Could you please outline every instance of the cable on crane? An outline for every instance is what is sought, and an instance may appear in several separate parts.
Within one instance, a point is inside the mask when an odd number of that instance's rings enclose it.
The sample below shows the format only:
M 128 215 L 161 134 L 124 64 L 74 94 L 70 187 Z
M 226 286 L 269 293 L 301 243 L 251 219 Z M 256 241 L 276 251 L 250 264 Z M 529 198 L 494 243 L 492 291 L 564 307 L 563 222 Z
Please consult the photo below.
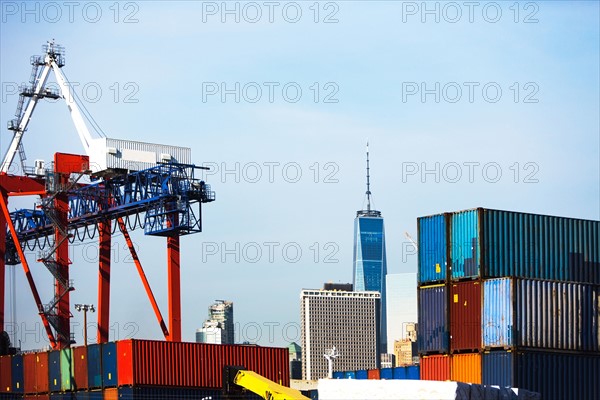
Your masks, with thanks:
M 72 90 L 74 99 L 83 111 L 85 117 L 96 132 L 100 137 L 106 138 L 107 136 L 103 131 L 99 125 L 95 120 L 91 114 L 87 109 L 84 104 L 79 97 L 75 90 Z M 63 74 L 68 83 L 70 81 L 64 71 L 62 71 Z

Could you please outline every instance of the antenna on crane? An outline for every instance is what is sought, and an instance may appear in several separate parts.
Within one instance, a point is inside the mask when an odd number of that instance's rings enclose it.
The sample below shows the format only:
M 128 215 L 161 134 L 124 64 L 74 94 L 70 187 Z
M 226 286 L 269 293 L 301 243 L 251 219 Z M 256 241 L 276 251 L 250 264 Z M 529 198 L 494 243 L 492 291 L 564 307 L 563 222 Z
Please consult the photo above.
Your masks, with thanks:
M 333 364 L 335 359 L 341 356 L 334 345 L 333 348 L 328 350 L 324 355 L 328 362 L 328 378 L 331 379 L 333 378 Z

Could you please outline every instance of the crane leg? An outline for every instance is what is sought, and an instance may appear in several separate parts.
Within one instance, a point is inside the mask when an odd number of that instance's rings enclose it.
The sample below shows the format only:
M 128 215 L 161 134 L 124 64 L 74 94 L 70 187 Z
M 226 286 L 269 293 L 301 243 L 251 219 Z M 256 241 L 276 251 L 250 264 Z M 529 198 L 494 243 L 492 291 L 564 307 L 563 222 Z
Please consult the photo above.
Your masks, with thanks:
M 98 312 L 98 324 L 97 343 L 103 343 L 108 342 L 109 338 L 110 292 L 110 280 L 111 258 L 111 221 L 107 220 L 99 223 L 98 227 L 99 233 L 99 269 Z

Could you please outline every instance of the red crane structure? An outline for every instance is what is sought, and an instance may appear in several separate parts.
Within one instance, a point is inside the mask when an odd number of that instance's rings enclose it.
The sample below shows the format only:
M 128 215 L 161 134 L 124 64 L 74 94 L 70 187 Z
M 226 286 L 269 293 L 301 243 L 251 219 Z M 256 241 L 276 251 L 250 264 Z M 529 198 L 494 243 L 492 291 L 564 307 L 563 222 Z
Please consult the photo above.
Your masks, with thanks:
M 64 65 L 64 49 L 51 41 L 43 47 L 45 55 L 32 57 L 31 85 L 22 87 L 15 118 L 7 126 L 14 134 L 0 170 L 0 331 L 5 330 L 5 266 L 21 264 L 52 348 L 66 348 L 72 344 L 70 325 L 71 312 L 70 293 L 75 288 L 69 277 L 69 244 L 97 237 L 99 250 L 98 281 L 98 327 L 97 342 L 109 341 L 111 256 L 111 239 L 117 228 L 123 235 L 166 341 L 181 341 L 180 240 L 180 236 L 202 232 L 202 204 L 215 201 L 215 194 L 205 182 L 195 177 L 195 172 L 202 168 L 191 164 L 191 152 L 189 148 L 112 139 L 106 137 L 94 138 L 90 135 L 77 102 L 69 98 L 72 88 L 60 70 Z M 87 155 L 56 153 L 51 167 L 47 168 L 43 161 L 36 160 L 34 168 L 26 168 L 22 139 L 38 101 L 44 97 L 65 99 Z M 128 231 L 142 226 L 146 235 L 165 237 L 167 247 L 168 325 L 164 320 Z M 25 255 L 24 249 L 40 251 L 39 263 L 44 265 L 54 278 L 54 296 L 48 304 L 42 302 Z M 8 206 L 9 198 L 18 196 L 39 196 L 38 207 L 10 212 Z M 51 70 L 55 75 L 61 92 L 46 88 L 46 81 Z M 20 155 L 22 175 L 9 174 L 16 153 Z M 90 176 L 91 183 L 80 183 L 82 176 Z

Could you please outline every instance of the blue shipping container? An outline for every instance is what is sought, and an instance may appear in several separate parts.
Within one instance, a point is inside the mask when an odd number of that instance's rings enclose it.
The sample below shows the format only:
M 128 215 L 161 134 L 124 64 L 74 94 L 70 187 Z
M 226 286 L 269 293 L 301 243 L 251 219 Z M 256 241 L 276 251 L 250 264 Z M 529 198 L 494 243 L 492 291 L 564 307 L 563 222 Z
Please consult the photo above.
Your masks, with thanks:
M 49 351 L 49 383 L 51 392 L 61 392 L 61 380 L 60 357 L 60 350 Z
M 334 371 L 333 374 L 333 379 L 344 379 L 344 372 L 338 371 Z
M 405 367 L 397 367 L 393 368 L 393 379 L 398 380 L 402 380 L 406 379 L 406 371 Z
M 448 353 L 449 347 L 448 313 L 447 288 L 445 285 L 436 285 L 432 286 L 419 288 L 418 293 L 418 318 L 419 322 L 418 347 L 419 354 L 444 353 Z
M 104 396 L 103 397 L 103 392 L 99 390 L 95 390 L 97 391 L 85 391 L 73 392 L 73 399 L 78 400 L 103 400 Z
M 354 371 L 347 371 L 345 372 L 344 373 L 344 378 L 347 379 L 356 379 L 356 375 Z
M 406 369 L 406 379 L 415 380 L 419 380 L 420 378 L 420 370 L 418 365 L 413 365 L 415 366 L 409 366 L 405 367 Z
M 495 210 L 481 209 L 480 233 L 479 240 L 483 258 L 483 273 L 485 277 L 503 277 L 508 276 L 600 284 L 600 221 L 587 220 Z
M 15 393 L 24 393 L 24 376 L 23 363 L 23 359 L 22 355 L 14 355 L 11 360 L 12 368 L 12 386 L 11 390 Z
M 389 380 L 393 379 L 393 368 L 381 368 L 380 371 L 380 379 L 385 379 Z
M 576 283 L 504 278 L 484 281 L 484 305 L 482 322 L 484 347 L 509 347 L 600 352 L 599 338 L 600 334 L 599 317 L 600 313 L 598 301 L 600 294 L 600 289 L 594 285 Z
M 453 213 L 451 219 L 451 238 L 450 249 L 451 259 L 450 266 L 452 279 L 458 279 L 472 277 L 478 277 L 480 274 L 480 259 L 479 236 L 478 210 L 470 210 Z
M 368 375 L 367 370 L 357 370 L 355 375 L 356 377 L 356 379 L 368 379 Z
M 92 344 L 87 347 L 88 356 L 87 360 L 88 364 L 88 388 L 102 388 L 102 357 L 101 344 Z
M 436 282 L 445 281 L 447 277 L 447 269 L 448 265 L 447 258 L 447 234 L 448 226 L 447 222 L 448 216 L 442 214 L 418 218 L 418 280 L 419 284 L 424 284 L 430 282 Z
M 529 351 L 510 353 L 501 351 L 484 353 L 482 360 L 482 366 L 483 384 L 516 387 L 540 393 L 543 400 L 586 399 L 600 399 L 600 381 L 598 373 L 600 369 L 600 355 L 586 354 L 572 354 L 552 352 L 539 352 Z
M 117 359 L 116 342 L 109 342 L 102 345 L 102 373 L 103 387 L 117 387 Z
M 69 392 L 65 392 L 67 393 L 51 393 L 50 395 L 50 399 L 53 400 L 72 400 L 73 398 L 73 394 Z

